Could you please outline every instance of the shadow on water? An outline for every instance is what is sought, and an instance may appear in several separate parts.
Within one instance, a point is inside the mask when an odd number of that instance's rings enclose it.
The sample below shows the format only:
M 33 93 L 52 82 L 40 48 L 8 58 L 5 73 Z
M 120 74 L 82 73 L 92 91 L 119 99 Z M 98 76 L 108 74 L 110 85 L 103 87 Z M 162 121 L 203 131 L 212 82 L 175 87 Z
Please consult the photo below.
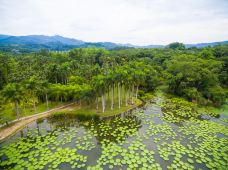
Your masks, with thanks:
M 132 111 L 129 112 L 114 116 L 110 117 L 104 117 L 104 118 L 94 115 L 96 116 L 86 116 L 81 114 L 77 115 L 68 114 L 68 115 L 63 114 L 63 115 L 54 116 L 47 118 L 47 122 L 55 129 L 60 129 L 63 131 L 69 130 L 71 126 L 72 127 L 82 127 L 86 130 L 92 132 L 96 139 L 98 143 L 101 143 L 101 141 L 105 140 L 105 139 L 116 143 L 124 141 L 130 135 L 142 127 L 142 121 L 137 117 L 130 114 Z M 128 134 L 129 135 L 125 134 L 123 136 L 113 135 L 121 133 L 121 129 L 134 129 L 133 131 Z

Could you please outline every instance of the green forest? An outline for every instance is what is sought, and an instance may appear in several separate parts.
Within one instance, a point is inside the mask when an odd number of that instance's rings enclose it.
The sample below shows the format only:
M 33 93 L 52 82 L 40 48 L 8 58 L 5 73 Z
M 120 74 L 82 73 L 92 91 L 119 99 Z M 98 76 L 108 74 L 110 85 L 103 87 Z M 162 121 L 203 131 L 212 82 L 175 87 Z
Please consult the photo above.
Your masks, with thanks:
M 121 48 L 113 50 L 108 50 L 101 48 L 76 48 L 66 52 L 54 52 L 43 49 L 38 52 L 16 54 L 12 53 L 1 52 L 0 57 L 0 124 L 0 169 L 51 169 L 55 170 L 60 169 L 68 170 L 77 169 L 100 170 L 104 169 L 149 170 L 163 170 L 186 169 L 190 170 L 215 169 L 226 170 L 228 159 L 227 155 L 228 147 L 227 115 L 228 81 L 228 45 L 218 45 L 213 47 L 197 48 L 187 48 L 181 43 L 172 43 L 163 48 Z
M 110 110 L 117 110 L 124 106 L 134 104 L 139 98 L 144 99 L 148 98 L 153 91 L 160 88 L 165 93 L 181 97 L 200 106 L 205 106 L 220 107 L 227 103 L 228 89 L 228 45 L 218 45 L 213 47 L 197 48 L 187 48 L 181 43 L 172 43 L 163 48 L 148 49 L 132 48 L 109 50 L 99 48 L 78 48 L 65 52 L 54 52 L 43 49 L 35 53 L 15 54 L 0 52 L 0 117 L 2 123 L 19 118 L 27 112 L 27 115 L 37 113 L 41 107 L 41 111 L 47 110 L 62 103 L 73 102 L 94 107 L 97 113 L 104 113 Z

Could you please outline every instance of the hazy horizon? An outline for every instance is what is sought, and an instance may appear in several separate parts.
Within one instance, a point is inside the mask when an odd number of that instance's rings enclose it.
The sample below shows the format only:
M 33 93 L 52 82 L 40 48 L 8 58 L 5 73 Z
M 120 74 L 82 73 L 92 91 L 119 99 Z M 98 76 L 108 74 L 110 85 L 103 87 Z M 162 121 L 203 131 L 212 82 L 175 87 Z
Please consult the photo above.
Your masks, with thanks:
M 136 0 L 95 0 L 97 1 L 88 0 L 25 0 L 22 4 L 20 0 L 0 0 L 0 18 L 1 22 L 0 29 L 0 34 L 20 36 L 27 35 L 45 35 L 52 36 L 57 35 L 89 42 L 111 42 L 124 44 L 128 43 L 136 45 L 147 45 L 154 44 L 165 45 L 172 42 L 182 42 L 186 44 L 203 43 L 223 41 L 228 39 L 228 0 L 175 0 L 171 1 L 165 0 L 141 0 L 140 2 Z
M 100 42 L 107 42 L 119 44 L 129 44 L 139 46 L 157 45 L 161 45 L 163 46 L 167 45 L 171 43 L 180 42 L 178 43 L 182 43 L 184 42 L 175 41 L 169 42 L 165 44 L 154 44 L 148 43 L 150 44 L 144 44 L 140 45 L 129 42 L 125 43 L 119 43 L 112 41 L 94 41 L 92 42 L 92 40 L 91 43 L 93 43 Z M 56 36 L 60 36 L 66 38 L 78 40 L 85 42 L 88 42 L 89 43 L 91 42 L 90 41 L 84 41 L 86 40 L 79 39 L 72 37 L 64 36 L 56 34 L 54 35 L 49 35 L 39 34 L 41 35 L 37 34 L 23 35 L 12 35 L 4 34 L 0 34 L 0 35 L 15 36 L 51 36 L 49 37 Z M 217 41 L 210 41 L 204 42 L 188 43 L 184 43 L 185 45 L 190 44 L 199 44 L 208 43 L 223 42 L 228 41 L 228 38 L 223 40 Z

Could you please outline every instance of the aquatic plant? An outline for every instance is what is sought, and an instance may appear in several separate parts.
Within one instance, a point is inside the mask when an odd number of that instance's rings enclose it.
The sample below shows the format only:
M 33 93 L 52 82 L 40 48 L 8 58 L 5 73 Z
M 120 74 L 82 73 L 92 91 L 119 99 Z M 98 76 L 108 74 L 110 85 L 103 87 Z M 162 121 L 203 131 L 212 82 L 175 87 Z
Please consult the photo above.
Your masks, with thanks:
M 192 106 L 183 106 L 179 107 L 180 104 L 179 99 L 174 102 L 174 106 L 161 106 L 157 103 L 148 104 L 145 109 L 139 109 L 133 112 L 132 115 L 118 116 L 100 120 L 91 119 L 79 120 L 75 117 L 68 118 L 50 118 L 45 121 L 38 122 L 41 124 L 47 123 L 52 125 L 50 129 L 44 126 L 37 126 L 37 128 L 27 128 L 26 131 L 21 131 L 22 137 L 16 139 L 16 140 L 2 146 L 0 150 L 0 169 L 62 169 L 66 167 L 69 169 L 86 169 L 90 170 L 107 169 L 143 169 L 141 170 L 156 169 L 195 169 L 195 167 L 202 169 L 217 169 L 226 170 L 228 163 L 228 138 L 227 119 L 211 119 L 205 120 L 201 119 L 197 119 L 198 112 L 183 114 L 180 112 L 187 110 L 190 112 Z M 164 108 L 173 108 L 175 114 L 168 113 Z M 181 126 L 175 123 L 182 121 Z M 165 115 L 170 116 L 170 122 Z M 93 163 L 89 162 L 92 156 Z M 172 118 L 178 116 L 177 120 Z

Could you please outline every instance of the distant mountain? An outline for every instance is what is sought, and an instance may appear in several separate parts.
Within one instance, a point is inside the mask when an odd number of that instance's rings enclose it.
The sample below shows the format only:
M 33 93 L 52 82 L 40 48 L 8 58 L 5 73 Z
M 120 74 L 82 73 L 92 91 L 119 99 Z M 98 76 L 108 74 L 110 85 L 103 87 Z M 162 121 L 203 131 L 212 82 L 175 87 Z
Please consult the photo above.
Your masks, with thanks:
M 10 36 L 6 35 L 1 35 L 0 33 L 0 40 L 5 39 Z
M 163 48 L 166 46 L 162 45 L 151 45 L 141 46 L 129 44 L 121 44 L 110 42 L 87 42 L 79 40 L 72 38 L 68 38 L 57 35 L 54 36 L 36 35 L 20 36 L 2 35 L 0 33 L 0 50 L 4 51 L 23 52 L 28 52 L 37 51 L 41 49 L 47 49 L 53 51 L 64 51 L 69 50 L 73 48 L 80 48 L 93 47 L 109 49 L 110 50 L 115 49 L 136 48 Z M 195 47 L 200 48 L 208 46 L 214 46 L 220 44 L 228 44 L 228 41 L 225 41 L 221 42 L 204 43 L 194 44 L 185 44 L 186 48 Z
M 117 45 L 124 46 L 134 48 L 163 48 L 166 46 L 162 45 L 148 45 L 144 46 L 134 45 L 129 43 L 127 44 L 119 44 Z
M 185 47 L 188 48 L 194 47 L 201 48 L 209 46 L 213 47 L 214 46 L 221 44 L 221 45 L 228 44 L 228 41 L 222 41 L 220 42 L 203 43 L 191 44 L 185 44 Z
M 58 42 L 63 44 L 70 45 L 79 45 L 84 44 L 84 42 L 80 40 L 70 38 L 66 38 L 58 35 L 54 36 L 36 35 L 20 36 L 16 36 L 0 35 L 0 44 L 43 44 L 54 43 L 58 43 Z
M 53 36 L 37 35 L 19 36 L 1 35 L 0 35 L 0 50 L 6 51 L 17 50 L 23 52 L 37 51 L 43 48 L 50 50 L 59 51 L 69 50 L 73 48 L 78 48 L 95 47 L 100 48 L 113 49 L 119 47 L 123 47 L 123 45 L 118 44 L 110 42 L 94 42 L 96 43 L 90 42 L 86 42 L 79 40 L 71 38 L 68 38 L 57 35 Z

